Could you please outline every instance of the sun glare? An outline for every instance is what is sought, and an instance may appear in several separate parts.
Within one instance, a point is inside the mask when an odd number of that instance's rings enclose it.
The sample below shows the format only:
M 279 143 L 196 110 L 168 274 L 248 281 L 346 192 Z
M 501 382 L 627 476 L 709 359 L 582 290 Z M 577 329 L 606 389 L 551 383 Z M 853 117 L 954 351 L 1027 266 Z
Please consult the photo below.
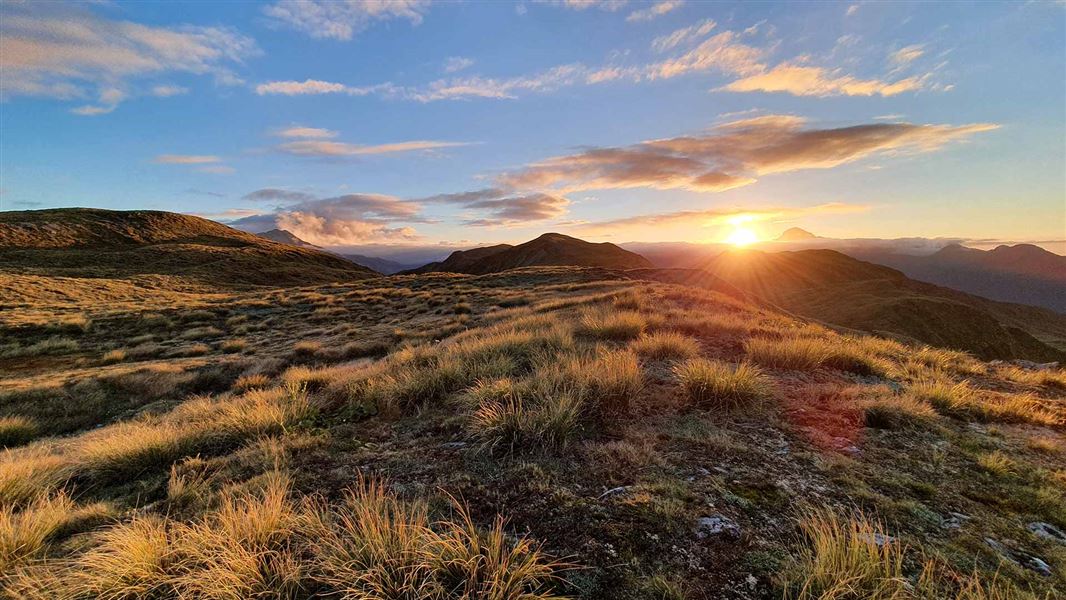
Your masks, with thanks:
M 746 246 L 758 242 L 758 237 L 756 233 L 750 229 L 742 227 L 736 227 L 723 241 L 726 243 L 737 246 Z

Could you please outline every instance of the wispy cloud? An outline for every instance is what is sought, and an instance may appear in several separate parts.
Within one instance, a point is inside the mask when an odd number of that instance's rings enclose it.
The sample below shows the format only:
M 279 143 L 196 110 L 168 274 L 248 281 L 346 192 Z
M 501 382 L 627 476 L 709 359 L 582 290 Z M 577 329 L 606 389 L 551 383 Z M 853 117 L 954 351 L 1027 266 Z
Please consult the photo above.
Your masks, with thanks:
M 308 79 L 302 82 L 293 80 L 281 81 L 273 81 L 259 84 L 254 88 L 257 95 L 284 95 L 288 96 L 338 94 L 344 94 L 352 96 L 364 96 L 377 93 L 378 94 L 389 95 L 397 89 L 390 83 L 360 87 L 319 80 Z
M 641 22 L 654 20 L 656 18 L 679 8 L 684 4 L 683 0 L 662 0 L 651 5 L 646 8 L 637 10 L 630 13 L 625 20 L 628 22 Z
M 806 169 L 825 169 L 876 155 L 931 152 L 951 143 L 997 128 L 994 124 L 979 123 L 959 126 L 898 123 L 880 123 L 830 129 L 810 129 L 804 119 L 790 116 L 773 115 L 722 124 L 703 134 L 648 141 L 625 147 L 592 148 L 577 154 L 555 157 L 500 176 L 502 186 L 518 189 L 552 190 L 563 193 L 581 190 L 643 187 L 658 189 L 684 189 L 707 192 L 718 192 L 750 184 L 762 175 Z
M 338 132 L 322 128 L 317 128 L 298 126 L 293 126 L 276 131 L 274 135 L 287 138 L 310 139 L 330 139 L 336 137 Z
M 218 82 L 226 83 L 237 79 L 231 68 L 259 52 L 254 40 L 229 28 L 192 26 L 158 27 L 100 18 L 82 7 L 58 5 L 53 3 L 5 3 L 4 17 L 0 22 L 0 68 L 5 73 L 0 83 L 0 93 L 3 97 L 24 96 L 43 96 L 70 100 L 97 97 L 97 103 L 76 108 L 73 113 L 90 116 L 110 113 L 126 97 L 137 94 L 162 95 L 156 89 L 177 87 L 160 85 L 139 92 L 135 89 L 137 80 L 177 72 L 213 75 Z
M 164 98 L 187 94 L 189 92 L 188 88 L 174 85 L 157 85 L 151 88 L 151 95 Z
M 534 0 L 537 4 L 541 4 L 555 6 L 573 10 L 582 11 L 593 8 L 609 12 L 614 12 L 619 10 L 626 6 L 628 0 Z
M 417 200 L 422 203 L 442 203 L 460 206 L 464 208 L 483 213 L 483 216 L 469 218 L 464 220 L 464 224 L 474 226 L 504 226 L 541 221 L 558 217 L 565 214 L 570 201 L 561 196 L 542 193 L 516 194 L 500 188 L 490 188 L 470 192 L 438 195 Z
M 442 69 L 444 73 L 453 73 L 464 70 L 470 67 L 474 64 L 474 60 L 464 57 L 455 56 L 445 59 Z
M 706 19 L 693 25 L 676 30 L 669 34 L 655 38 L 651 45 L 654 50 L 658 52 L 664 52 L 705 37 L 717 26 L 716 22 L 712 19 Z
M 154 162 L 161 164 L 182 164 L 187 165 L 219 163 L 223 159 L 214 155 L 189 155 L 163 154 L 155 157 Z
M 869 96 L 878 95 L 886 97 L 921 89 L 929 78 L 922 76 L 914 76 L 892 81 L 885 81 L 877 79 L 861 79 L 832 70 L 819 67 L 790 64 L 780 64 L 770 70 L 751 75 L 728 84 L 718 89 L 733 92 L 784 92 L 799 96 Z
M 263 12 L 278 24 L 300 31 L 318 39 L 349 40 L 376 21 L 386 21 L 396 19 L 404 19 L 415 25 L 420 24 L 430 4 L 430 0 L 281 0 L 264 8 Z
M 917 45 L 912 45 L 901 48 L 890 54 L 889 59 L 890 63 L 899 66 L 908 64 L 922 56 L 924 53 L 924 46 L 919 44 Z
M 361 145 L 334 141 L 306 139 L 287 142 L 276 146 L 277 150 L 293 155 L 304 156 L 333 157 L 370 155 L 433 150 L 470 145 L 466 142 L 452 142 L 425 140 L 419 140 L 373 145 Z

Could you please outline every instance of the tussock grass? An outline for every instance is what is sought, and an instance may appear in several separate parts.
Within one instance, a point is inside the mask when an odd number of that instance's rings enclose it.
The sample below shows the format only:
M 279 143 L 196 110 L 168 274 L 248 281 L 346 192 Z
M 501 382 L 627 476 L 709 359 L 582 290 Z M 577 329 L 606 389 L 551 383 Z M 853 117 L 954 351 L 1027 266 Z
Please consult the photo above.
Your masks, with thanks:
M 531 600 L 558 598 L 550 590 L 561 564 L 549 559 L 529 539 L 506 536 L 501 519 L 486 531 L 476 528 L 467 512 L 456 502 L 457 519 L 431 522 L 426 504 L 404 502 L 388 494 L 380 483 L 360 483 L 337 508 L 318 501 L 302 501 L 292 498 L 290 478 L 283 472 L 266 473 L 256 489 L 227 494 L 217 508 L 189 524 L 151 515 L 136 518 L 97 534 L 92 547 L 53 567 L 50 577 L 21 577 L 20 589 L 35 596 L 114 599 L 175 597 L 235 600 L 251 598 L 298 598 L 313 590 L 316 596 L 352 598 L 520 598 Z
M 1018 423 L 1027 422 L 1046 425 L 1063 425 L 1063 416 L 1046 408 L 1037 398 L 1024 394 L 1003 394 L 981 393 L 970 386 L 966 381 L 955 383 L 943 380 L 934 380 L 915 383 L 908 387 L 907 393 L 931 404 L 938 413 L 962 419 L 970 419 L 986 422 L 995 422 Z
M 1008 379 L 1019 384 L 1037 387 L 1045 387 L 1055 389 L 1066 390 L 1066 371 L 1059 369 L 1041 369 L 1037 370 L 1023 369 L 1019 367 L 1011 367 L 1000 372 Z
M 863 405 L 865 423 L 868 427 L 897 430 L 920 429 L 928 427 L 937 414 L 930 405 L 912 395 L 881 394 L 877 397 L 864 402 Z
M 471 416 L 469 428 L 473 436 L 487 449 L 494 450 L 504 448 L 509 452 L 544 448 L 557 449 L 565 446 L 579 434 L 582 403 L 574 394 L 564 393 L 548 395 L 523 396 L 517 391 L 503 392 L 499 390 L 474 392 L 482 396 L 478 407 Z M 495 399 L 487 399 L 488 394 L 503 396 Z
M 833 339 L 818 337 L 792 337 L 779 340 L 760 338 L 751 339 L 744 345 L 751 360 L 766 367 L 793 370 L 808 371 L 823 367 L 867 375 L 886 373 L 886 364 L 864 352 L 860 345 L 850 344 L 841 339 Z
M 220 345 L 220 350 L 225 353 L 238 353 L 244 351 L 248 346 L 247 340 L 241 339 L 226 339 Z
M 702 408 L 721 408 L 728 409 L 749 406 L 756 404 L 770 397 L 773 392 L 772 382 L 759 368 L 748 363 L 733 365 L 717 361 L 702 359 L 691 359 L 675 367 L 674 371 L 688 399 L 695 405 Z
M 21 445 L 26 443 L 33 439 L 39 432 L 39 428 L 37 424 L 33 419 L 23 416 L 14 415 L 8 416 L 0 417 L 0 448 L 12 447 Z
M 321 342 L 310 340 L 301 340 L 293 344 L 293 354 L 298 357 L 308 358 L 316 355 L 323 347 Z
M 983 454 L 978 457 L 976 462 L 979 468 L 984 472 L 1001 477 L 1005 477 L 1014 474 L 1017 466 L 1015 462 L 1002 452 L 997 450 L 992 452 Z
M 591 361 L 582 361 L 572 362 L 568 368 L 568 375 L 578 387 L 590 411 L 603 424 L 613 424 L 631 414 L 635 403 L 644 386 L 642 369 L 634 354 L 630 351 L 603 351 Z
M 38 557 L 43 554 L 49 542 L 60 535 L 87 523 L 98 522 L 109 515 L 109 511 L 102 503 L 79 508 L 67 494 L 60 492 L 51 496 L 42 496 L 19 510 L 10 505 L 0 505 L 0 583 L 22 563 Z
M 11 358 L 58 355 L 76 352 L 81 348 L 78 342 L 70 338 L 58 336 L 53 336 L 27 346 L 21 346 L 17 344 L 6 345 L 0 351 L 0 358 Z
M 254 373 L 252 374 L 240 376 L 233 384 L 232 389 L 238 392 L 243 392 L 255 389 L 266 388 L 271 381 L 267 375 L 260 373 Z
M 630 349 L 640 356 L 655 359 L 680 359 L 691 358 L 699 354 L 700 348 L 697 341 L 680 333 L 664 331 L 644 335 L 630 343 Z
M 901 600 L 912 598 L 909 582 L 904 576 L 904 550 L 899 542 L 889 537 L 881 525 L 860 515 L 847 519 L 828 511 L 810 512 L 803 519 L 800 526 L 810 544 L 801 553 L 797 562 L 786 576 L 786 597 L 795 600 Z
M 70 464 L 68 459 L 53 452 L 52 447 L 32 445 L 22 448 L 0 451 L 0 505 L 23 505 L 48 494 L 63 484 L 70 476 Z
M 127 352 L 123 349 L 114 349 L 105 353 L 101 359 L 101 362 L 106 365 L 113 364 L 125 361 L 127 357 Z
M 581 315 L 579 333 L 592 338 L 607 341 L 627 341 L 639 337 L 645 330 L 647 326 L 647 319 L 640 313 L 632 311 L 622 311 L 616 312 L 600 309 L 598 310 L 587 310 Z
M 735 336 L 750 334 L 754 327 L 752 315 L 731 313 L 707 314 L 686 312 L 681 315 L 668 319 L 669 327 L 688 334 L 698 336 L 729 335 Z
M 223 334 L 222 331 L 212 326 L 204 326 L 202 327 L 196 327 L 183 332 L 180 336 L 181 339 L 188 340 L 195 340 L 219 336 Z

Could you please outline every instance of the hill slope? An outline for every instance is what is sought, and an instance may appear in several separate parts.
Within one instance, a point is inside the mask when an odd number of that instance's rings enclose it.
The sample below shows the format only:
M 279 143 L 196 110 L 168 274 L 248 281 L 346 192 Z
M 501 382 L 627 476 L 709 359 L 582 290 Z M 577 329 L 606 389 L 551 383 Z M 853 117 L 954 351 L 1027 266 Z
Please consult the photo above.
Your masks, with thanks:
M 0 262 L 4 274 L 29 276 L 120 279 L 148 276 L 170 276 L 186 281 L 223 286 L 240 285 L 296 285 L 360 279 L 375 276 L 370 270 L 323 251 L 274 242 L 203 218 L 160 211 L 116 211 L 75 208 L 0 213 Z
M 831 250 L 804 250 L 787 252 L 730 251 L 706 261 L 703 268 L 741 289 L 761 297 L 793 312 L 829 323 L 872 332 L 894 334 L 929 344 L 968 351 L 987 359 L 1023 358 L 1038 361 L 1054 361 L 1066 358 L 1066 317 L 1045 309 L 997 302 L 914 280 L 894 269 L 860 261 Z
M 521 267 L 546 266 L 575 266 L 620 269 L 653 268 L 652 264 L 640 255 L 623 249 L 611 243 L 593 243 L 556 233 L 546 233 L 531 241 L 515 246 L 505 244 L 456 252 L 440 263 L 431 263 L 411 272 L 414 273 L 439 272 L 452 272 L 472 274 L 488 274 Z

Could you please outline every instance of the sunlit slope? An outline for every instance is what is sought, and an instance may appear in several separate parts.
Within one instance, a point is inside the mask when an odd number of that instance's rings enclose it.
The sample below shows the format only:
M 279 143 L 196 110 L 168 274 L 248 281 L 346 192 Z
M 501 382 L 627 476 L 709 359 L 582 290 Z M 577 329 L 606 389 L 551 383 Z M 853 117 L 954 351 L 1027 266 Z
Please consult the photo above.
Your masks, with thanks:
M 531 241 L 515 246 L 505 244 L 456 252 L 440 263 L 433 263 L 412 271 L 416 273 L 431 272 L 452 272 L 472 274 L 487 274 L 522 267 L 547 266 L 566 266 L 599 267 L 614 269 L 651 268 L 652 264 L 643 257 L 610 243 L 593 243 L 556 233 L 546 233 Z
M 795 313 L 845 327 L 900 336 L 939 346 L 968 351 L 987 359 L 1023 358 L 1036 361 L 1057 361 L 1066 357 L 1066 316 L 1045 309 L 993 301 L 910 279 L 894 269 L 860 261 L 831 250 L 804 250 L 792 252 L 729 251 L 705 261 L 703 268 L 741 289 L 761 297 Z
M 132 279 L 164 276 L 177 278 L 179 282 L 229 287 L 235 285 L 287 285 L 345 281 L 375 276 L 373 271 L 322 251 L 277 243 L 199 217 L 159 211 L 114 211 L 91 209 L 54 209 L 0 213 L 0 272 L 4 275 L 87 278 Z

